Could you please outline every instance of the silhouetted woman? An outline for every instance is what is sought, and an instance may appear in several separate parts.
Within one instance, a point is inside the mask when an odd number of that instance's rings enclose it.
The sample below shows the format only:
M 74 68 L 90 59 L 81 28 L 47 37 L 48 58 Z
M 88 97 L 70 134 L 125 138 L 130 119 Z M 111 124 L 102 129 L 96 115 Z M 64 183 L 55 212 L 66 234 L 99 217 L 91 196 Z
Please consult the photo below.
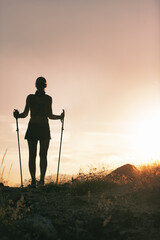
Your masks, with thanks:
M 48 118 L 51 119 L 55 120 L 60 119 L 61 121 L 64 117 L 64 114 L 58 115 L 54 115 L 52 112 L 52 99 L 49 95 L 45 94 L 45 89 L 47 86 L 46 78 L 40 77 L 36 79 L 36 84 L 37 91 L 33 94 L 28 95 L 26 101 L 26 105 L 24 110 L 25 111 L 21 113 L 17 110 L 14 111 L 14 117 L 17 118 L 25 118 L 28 114 L 30 109 L 30 116 L 31 116 L 25 136 L 25 140 L 26 138 L 28 142 L 29 154 L 29 167 L 31 178 L 31 186 L 34 187 L 36 186 L 36 162 L 37 146 L 38 140 L 40 143 L 40 153 L 39 151 L 40 159 L 40 184 L 44 186 L 44 180 L 47 167 L 47 153 L 51 136 L 50 135 L 50 131 L 49 127 Z

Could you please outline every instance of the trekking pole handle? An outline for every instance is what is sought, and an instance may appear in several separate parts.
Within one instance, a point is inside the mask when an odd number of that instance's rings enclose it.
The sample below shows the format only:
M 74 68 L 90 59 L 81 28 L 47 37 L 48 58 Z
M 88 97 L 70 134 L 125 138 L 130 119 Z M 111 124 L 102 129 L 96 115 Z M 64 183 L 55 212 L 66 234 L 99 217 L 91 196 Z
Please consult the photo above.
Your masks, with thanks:
M 19 131 L 18 124 L 18 119 L 19 111 L 16 109 L 14 109 L 13 115 L 16 119 L 16 124 L 17 128 L 16 131 L 18 132 Z
M 65 110 L 63 109 L 62 111 L 65 118 Z M 64 118 L 63 119 L 64 121 Z
M 64 118 L 60 121 L 62 121 L 62 130 L 64 130 Z M 64 117 L 65 117 L 65 110 L 63 108 L 62 112 Z
M 17 134 L 19 131 L 18 122 L 18 118 L 16 118 L 16 128 Z

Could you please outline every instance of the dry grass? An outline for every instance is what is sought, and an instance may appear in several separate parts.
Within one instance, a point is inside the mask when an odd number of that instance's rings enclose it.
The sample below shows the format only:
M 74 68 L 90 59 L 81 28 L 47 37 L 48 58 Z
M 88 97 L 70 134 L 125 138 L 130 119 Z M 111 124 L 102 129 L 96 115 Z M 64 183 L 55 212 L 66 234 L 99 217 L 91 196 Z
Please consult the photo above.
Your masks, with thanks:
M 151 164 L 141 165 L 139 168 L 139 169 L 141 173 L 141 181 L 144 186 L 148 186 L 148 187 L 152 188 L 156 186 L 159 186 L 160 184 L 160 163 L 159 161 L 155 161 L 155 162 Z
M 1 237 L 7 240 L 11 239 L 37 240 L 44 239 L 48 240 L 47 236 L 41 237 L 39 229 L 34 228 L 34 224 L 29 221 L 34 218 L 36 214 L 50 220 L 57 231 L 59 239 L 64 240 L 74 239 L 75 240 L 102 240 L 106 239 L 115 240 L 139 240 L 143 239 L 148 240 L 152 239 L 159 240 L 160 238 L 159 222 L 160 218 L 160 206 L 159 202 L 160 194 L 160 183 L 158 180 L 160 177 L 158 170 L 160 166 L 158 163 L 146 166 L 141 166 L 139 180 L 136 184 L 126 181 L 116 182 L 106 179 L 107 170 L 103 171 L 95 169 L 91 169 L 87 174 L 80 171 L 78 175 L 74 177 L 73 181 L 67 181 L 58 185 L 52 182 L 34 190 L 17 188 L 1 191 L 0 204 L 0 223 Z M 25 223 L 28 223 L 27 228 Z
M 8 149 L 6 149 L 3 156 L 1 161 L 0 164 L 0 182 L 5 185 L 6 184 L 8 184 L 12 168 L 13 164 L 12 162 L 11 164 L 7 175 L 7 173 L 6 174 L 6 169 L 5 164 L 6 156 Z M 5 175 L 6 175 L 8 176 L 6 178 Z
M 7 149 L 6 149 L 1 161 L 0 168 L 0 182 L 3 183 L 5 182 L 4 179 L 5 165 L 4 165 L 6 153 L 7 153 Z

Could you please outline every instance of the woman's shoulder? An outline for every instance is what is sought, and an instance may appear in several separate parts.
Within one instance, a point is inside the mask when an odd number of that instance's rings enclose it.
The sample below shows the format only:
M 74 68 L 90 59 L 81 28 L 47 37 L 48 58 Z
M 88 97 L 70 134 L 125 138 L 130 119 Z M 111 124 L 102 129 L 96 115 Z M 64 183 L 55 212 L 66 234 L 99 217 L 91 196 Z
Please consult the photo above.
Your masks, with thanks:
M 48 101 L 52 102 L 52 97 L 46 94 L 45 95 L 45 96 Z
M 36 97 L 36 95 L 34 94 L 29 94 L 27 97 L 27 102 L 34 101 L 34 100 Z M 44 96 L 44 100 L 48 102 L 52 102 L 52 97 L 46 94 Z
M 29 100 L 33 98 L 34 96 L 34 94 L 30 94 L 27 96 L 27 100 Z
M 26 99 L 26 103 L 29 104 L 30 104 L 34 101 L 35 95 L 33 94 L 29 94 Z
M 29 98 L 30 98 L 36 95 L 34 94 L 30 94 L 26 97 Z

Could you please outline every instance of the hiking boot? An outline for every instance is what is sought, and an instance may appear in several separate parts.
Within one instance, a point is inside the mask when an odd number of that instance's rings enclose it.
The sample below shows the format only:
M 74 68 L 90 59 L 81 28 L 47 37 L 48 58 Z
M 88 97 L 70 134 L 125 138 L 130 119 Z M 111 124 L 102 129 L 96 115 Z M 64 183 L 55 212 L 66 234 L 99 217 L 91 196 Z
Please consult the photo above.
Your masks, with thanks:
M 34 179 L 32 179 L 31 184 L 28 185 L 29 188 L 36 188 L 36 180 Z
M 37 184 L 39 186 L 44 186 L 44 180 L 40 180 Z

